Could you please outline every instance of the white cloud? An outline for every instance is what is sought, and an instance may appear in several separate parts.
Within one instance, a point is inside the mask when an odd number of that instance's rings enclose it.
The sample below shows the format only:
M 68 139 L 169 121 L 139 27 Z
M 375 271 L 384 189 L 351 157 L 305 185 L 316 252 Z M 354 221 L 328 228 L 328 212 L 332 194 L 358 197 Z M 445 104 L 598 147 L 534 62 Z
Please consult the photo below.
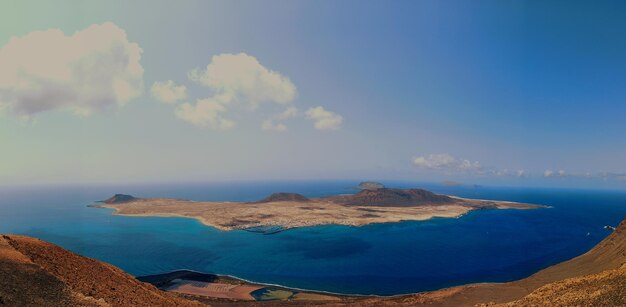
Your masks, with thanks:
M 518 177 L 525 177 L 526 175 L 525 170 L 518 170 L 516 174 L 517 174 Z
M 558 174 L 560 177 L 564 177 L 568 175 L 567 174 L 564 170 L 559 170 Z
M 183 100 L 187 98 L 187 90 L 186 86 L 182 85 L 177 85 L 171 80 L 160 82 L 158 81 L 153 84 L 151 88 L 151 93 L 153 97 L 162 102 L 169 103 L 174 103 L 178 101 Z
M 275 71 L 270 70 L 260 64 L 258 60 L 254 57 L 243 53 L 237 54 L 222 54 L 213 56 L 210 64 L 203 70 L 197 68 L 191 71 L 188 75 L 191 80 L 214 90 L 216 94 L 229 96 L 232 100 L 245 104 L 252 109 L 256 108 L 260 102 L 273 102 L 281 104 L 286 104 L 292 101 L 296 95 L 296 87 L 287 77 Z
M 177 117 L 200 127 L 209 127 L 218 130 L 227 130 L 232 128 L 236 125 L 234 121 L 224 118 L 222 114 L 227 111 L 226 106 L 228 103 L 228 98 L 224 98 L 220 96 L 197 100 L 196 104 L 185 103 L 176 108 L 175 112 Z
M 271 120 L 264 120 L 262 124 L 262 129 L 268 131 L 282 132 L 287 131 L 287 126 L 281 123 L 275 123 Z
M 427 156 L 420 156 L 413 159 L 413 164 L 421 168 L 431 169 L 438 170 L 459 171 L 464 172 L 482 172 L 483 168 L 479 162 L 477 161 L 472 162 L 464 159 L 460 160 L 447 153 L 441 153 L 439 154 L 431 154 Z
M 205 69 L 194 69 L 188 74 L 189 79 L 213 90 L 213 96 L 198 101 L 195 105 L 188 103 L 183 104 L 175 110 L 178 118 L 199 126 L 217 129 L 228 129 L 234 127 L 234 121 L 223 118 L 224 114 L 239 106 L 245 106 L 251 111 L 255 110 L 261 102 L 270 102 L 287 105 L 296 97 L 296 87 L 287 77 L 275 71 L 270 70 L 260 64 L 257 59 L 244 53 L 237 54 L 222 54 L 214 56 Z M 286 131 L 287 127 L 281 123 L 274 123 L 274 119 L 263 121 L 262 126 L 263 130 L 280 131 Z M 275 116 L 275 120 L 284 120 L 297 115 L 297 109 L 293 107 L 288 107 L 285 111 Z
M 543 174 L 544 174 L 544 177 L 550 177 L 554 175 L 554 171 L 547 169 L 549 170 L 545 170 Z
M 427 156 L 423 156 L 417 157 L 413 161 L 416 166 L 424 168 L 436 169 L 456 167 L 457 166 L 457 162 L 455 158 L 449 154 L 445 153 L 439 154 L 431 154 Z
M 335 130 L 339 129 L 343 121 L 343 117 L 340 115 L 330 111 L 325 110 L 322 106 L 316 106 L 318 107 L 311 108 L 306 111 L 306 116 L 311 120 L 315 121 L 314 126 L 317 130 Z
M 178 118 L 199 126 L 217 129 L 224 129 L 233 127 L 235 123 L 231 120 L 223 118 L 226 113 L 236 111 L 244 107 L 249 111 L 255 111 L 262 103 L 273 103 L 285 106 L 284 111 L 262 122 L 261 129 L 268 131 L 282 132 L 288 130 L 287 126 L 282 122 L 288 119 L 300 116 L 298 109 L 290 105 L 297 95 L 296 86 L 285 76 L 278 72 L 269 69 L 260 64 L 255 57 L 242 53 L 237 54 L 222 54 L 213 56 L 210 63 L 203 69 L 196 68 L 188 73 L 189 79 L 212 90 L 213 96 L 200 100 L 196 104 L 186 103 L 178 107 L 176 111 Z M 325 110 L 322 106 L 311 108 L 305 112 L 306 117 L 314 121 L 315 128 L 321 130 L 339 130 L 344 118 L 338 114 Z M 175 96 L 171 88 L 175 87 L 173 81 L 168 81 L 167 84 L 155 84 L 152 95 L 161 96 L 154 93 L 167 90 L 168 96 Z M 173 97 L 170 101 L 177 101 Z
M 100 25 L 92 25 L 67 37 L 59 28 L 32 32 L 20 37 L 13 37 L 0 50 L 0 108 L 6 109 L 15 114 L 27 118 L 35 114 L 56 109 L 64 109 L 83 115 L 102 110 L 113 105 L 122 105 L 141 94 L 143 90 L 143 68 L 140 63 L 142 50 L 138 44 L 129 42 L 125 31 L 113 23 L 107 22 Z

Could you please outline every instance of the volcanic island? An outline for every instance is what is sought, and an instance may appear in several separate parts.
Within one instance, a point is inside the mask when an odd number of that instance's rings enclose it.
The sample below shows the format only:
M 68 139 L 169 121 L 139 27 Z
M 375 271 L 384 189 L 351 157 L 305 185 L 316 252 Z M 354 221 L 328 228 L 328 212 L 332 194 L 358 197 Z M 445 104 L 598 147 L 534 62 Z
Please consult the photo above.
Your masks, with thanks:
M 268 234 L 294 228 L 323 225 L 336 225 L 359 226 L 378 223 L 386 223 L 406 221 L 422 221 L 437 217 L 444 218 L 454 218 L 459 217 L 473 210 L 500 209 L 530 209 L 541 208 L 547 206 L 506 201 L 470 199 L 438 194 L 422 189 L 368 188 L 355 194 L 310 198 L 294 193 L 275 193 L 262 200 L 251 202 L 212 202 L 165 198 L 138 198 L 120 193 L 91 207 L 110 208 L 115 210 L 114 214 L 128 216 L 146 216 L 194 218 L 206 225 L 222 230 L 246 230 Z

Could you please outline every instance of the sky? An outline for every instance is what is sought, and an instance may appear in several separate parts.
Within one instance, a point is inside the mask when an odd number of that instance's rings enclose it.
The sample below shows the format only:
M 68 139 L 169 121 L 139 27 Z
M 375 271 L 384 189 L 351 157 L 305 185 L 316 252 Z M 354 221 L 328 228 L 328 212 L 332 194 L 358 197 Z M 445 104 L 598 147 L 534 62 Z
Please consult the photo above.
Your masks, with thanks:
M 0 184 L 144 182 L 188 182 L 246 180 L 367 179 L 524 186 L 593 187 L 626 189 L 626 42 L 626 3 L 615 1 L 282 1 L 4 1 L 0 5 Z

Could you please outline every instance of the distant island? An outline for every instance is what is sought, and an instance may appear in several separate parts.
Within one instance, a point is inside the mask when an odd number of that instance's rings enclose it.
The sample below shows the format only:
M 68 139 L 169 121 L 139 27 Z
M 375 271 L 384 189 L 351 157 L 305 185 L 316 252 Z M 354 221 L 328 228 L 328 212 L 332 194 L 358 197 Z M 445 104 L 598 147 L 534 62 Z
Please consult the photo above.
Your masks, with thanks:
M 378 223 L 427 220 L 435 217 L 452 218 L 461 216 L 472 210 L 495 209 L 529 209 L 540 208 L 545 206 L 504 201 L 469 199 L 437 194 L 421 189 L 369 188 L 352 195 L 344 195 L 314 198 L 310 198 L 294 193 L 275 193 L 261 200 L 253 202 L 201 202 L 177 199 L 161 198 L 137 198 L 130 195 L 118 194 L 91 207 L 112 208 L 117 215 L 136 216 L 183 217 L 197 219 L 204 224 L 222 230 L 240 229 L 264 233 L 272 233 L 292 228 L 333 224 L 338 225 L 359 226 Z
M 385 188 L 386 187 L 382 184 L 377 182 L 369 181 L 364 181 L 366 182 L 361 182 L 357 187 L 358 189 L 365 190 L 373 190 L 383 188 Z

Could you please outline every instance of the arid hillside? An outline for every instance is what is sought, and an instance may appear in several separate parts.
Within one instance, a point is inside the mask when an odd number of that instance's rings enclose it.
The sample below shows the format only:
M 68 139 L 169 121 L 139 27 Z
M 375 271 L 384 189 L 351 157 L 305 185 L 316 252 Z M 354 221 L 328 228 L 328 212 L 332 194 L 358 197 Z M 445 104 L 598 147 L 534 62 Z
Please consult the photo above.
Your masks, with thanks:
M 181 298 L 175 294 L 162 291 L 149 284 L 138 281 L 132 276 L 109 264 L 75 254 L 57 246 L 34 238 L 14 235 L 2 235 L 0 239 L 0 305 L 15 306 L 201 306 L 198 302 Z

